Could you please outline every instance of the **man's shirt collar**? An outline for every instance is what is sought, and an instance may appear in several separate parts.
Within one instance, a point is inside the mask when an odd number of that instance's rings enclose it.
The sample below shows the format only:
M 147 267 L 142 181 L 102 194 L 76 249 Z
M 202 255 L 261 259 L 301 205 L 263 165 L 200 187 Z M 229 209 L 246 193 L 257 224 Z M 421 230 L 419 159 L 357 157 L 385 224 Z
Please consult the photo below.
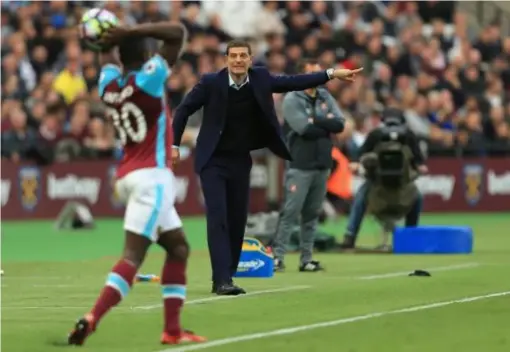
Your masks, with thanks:
M 239 85 L 235 83 L 235 82 L 232 78 L 230 74 L 229 75 L 229 87 L 231 87 L 238 90 L 248 83 L 249 83 L 249 75 L 247 75 L 245 80 L 240 84 Z

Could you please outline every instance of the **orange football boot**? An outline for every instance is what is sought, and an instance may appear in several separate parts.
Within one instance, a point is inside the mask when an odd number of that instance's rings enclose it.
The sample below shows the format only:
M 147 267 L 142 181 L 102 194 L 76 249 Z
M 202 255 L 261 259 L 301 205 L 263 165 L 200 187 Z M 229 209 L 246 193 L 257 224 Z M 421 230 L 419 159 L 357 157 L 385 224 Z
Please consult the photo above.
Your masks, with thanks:
M 170 345 L 185 343 L 197 343 L 206 342 L 207 340 L 206 338 L 195 334 L 189 330 L 185 330 L 181 332 L 180 336 L 176 336 L 168 334 L 167 332 L 163 332 L 161 339 L 161 344 Z

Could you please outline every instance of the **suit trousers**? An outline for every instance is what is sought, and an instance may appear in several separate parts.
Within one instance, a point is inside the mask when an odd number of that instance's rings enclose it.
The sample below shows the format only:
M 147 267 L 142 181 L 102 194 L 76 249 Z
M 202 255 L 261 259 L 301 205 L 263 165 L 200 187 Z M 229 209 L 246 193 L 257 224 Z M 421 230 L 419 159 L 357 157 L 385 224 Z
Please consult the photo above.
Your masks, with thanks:
M 212 279 L 215 284 L 227 283 L 231 281 L 237 270 L 242 248 L 248 214 L 250 185 L 250 175 L 252 164 L 251 156 L 248 152 L 246 155 L 234 156 L 223 156 L 213 155 L 200 172 L 200 179 L 206 207 L 207 231 L 208 246 L 212 270 Z

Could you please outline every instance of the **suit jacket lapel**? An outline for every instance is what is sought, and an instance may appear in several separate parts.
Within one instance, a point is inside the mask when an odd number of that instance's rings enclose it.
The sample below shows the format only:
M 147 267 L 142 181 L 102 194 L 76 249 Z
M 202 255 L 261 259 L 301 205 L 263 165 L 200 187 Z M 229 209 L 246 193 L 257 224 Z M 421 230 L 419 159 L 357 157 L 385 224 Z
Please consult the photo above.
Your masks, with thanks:
M 212 95 L 217 99 L 217 103 L 216 103 L 218 107 L 217 112 L 219 115 L 221 123 L 223 126 L 226 116 L 228 101 L 228 90 L 229 86 L 228 73 L 227 69 L 225 68 L 218 73 L 217 89 L 217 93 Z
M 226 100 L 227 98 L 228 100 L 228 91 L 229 85 L 228 72 L 226 68 L 225 68 L 219 72 L 219 83 L 220 85 L 219 90 L 221 94 L 221 98 Z
M 249 78 L 249 83 L 252 89 L 257 102 L 265 115 L 266 115 L 266 105 L 260 91 L 261 85 L 259 81 L 259 76 L 251 69 L 250 68 L 248 72 Z

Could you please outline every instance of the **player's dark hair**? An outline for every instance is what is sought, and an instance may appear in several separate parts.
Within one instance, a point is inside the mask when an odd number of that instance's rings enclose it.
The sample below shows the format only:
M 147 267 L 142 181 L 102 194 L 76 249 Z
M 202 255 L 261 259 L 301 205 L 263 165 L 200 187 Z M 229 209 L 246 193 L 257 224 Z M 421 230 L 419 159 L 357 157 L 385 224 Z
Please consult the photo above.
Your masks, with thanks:
M 248 52 L 251 56 L 252 52 L 251 47 L 248 41 L 237 39 L 235 40 L 233 40 L 228 43 L 226 49 L 226 55 L 228 55 L 231 48 L 247 48 L 248 50 Z
M 124 67 L 128 69 L 139 69 L 142 64 L 148 59 L 147 54 L 146 41 L 142 38 L 137 38 L 130 37 L 123 40 L 118 46 L 120 59 Z
M 296 72 L 299 73 L 305 73 L 305 70 L 307 66 L 311 65 L 315 65 L 319 64 L 318 60 L 314 59 L 310 59 L 309 58 L 305 59 L 299 60 L 296 66 Z

